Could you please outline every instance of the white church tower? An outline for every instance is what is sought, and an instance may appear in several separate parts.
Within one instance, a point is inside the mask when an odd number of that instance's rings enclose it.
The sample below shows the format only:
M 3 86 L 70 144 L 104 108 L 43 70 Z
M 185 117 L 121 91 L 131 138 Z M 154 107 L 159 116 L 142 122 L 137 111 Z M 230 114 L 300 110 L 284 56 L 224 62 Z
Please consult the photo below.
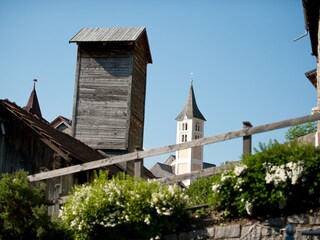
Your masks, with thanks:
M 202 138 L 204 135 L 204 123 L 206 120 L 200 111 L 197 105 L 194 93 L 193 87 L 193 83 L 191 80 L 191 84 L 188 98 L 186 103 L 183 109 L 180 113 L 176 118 L 177 122 L 177 137 L 176 143 L 180 143 L 196 139 Z M 203 169 L 203 146 L 198 146 L 190 149 L 178 150 L 176 153 L 176 159 L 173 167 L 176 175 L 187 173 Z M 190 185 L 191 181 L 183 181 L 186 186 Z

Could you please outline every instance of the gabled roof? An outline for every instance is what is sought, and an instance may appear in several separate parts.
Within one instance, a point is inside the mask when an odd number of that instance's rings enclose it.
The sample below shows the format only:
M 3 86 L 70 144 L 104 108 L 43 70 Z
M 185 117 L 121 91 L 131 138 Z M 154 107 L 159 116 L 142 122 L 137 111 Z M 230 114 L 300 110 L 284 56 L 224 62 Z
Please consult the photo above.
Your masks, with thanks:
M 134 42 L 140 38 L 140 37 L 144 37 L 145 39 L 146 50 L 148 54 L 148 63 L 152 63 L 152 59 L 146 31 L 146 27 L 115 27 L 113 28 L 82 28 L 68 43 L 96 42 Z
M 61 124 L 64 123 L 66 126 L 71 128 L 71 120 L 67 118 L 60 115 L 51 122 L 50 125 L 51 126 L 55 128 Z
M 43 119 L 42 116 L 38 99 L 35 87 L 36 79 L 34 81 L 34 86 L 29 98 L 29 99 L 26 106 L 22 108 L 31 114 L 42 120 Z
M 176 156 L 175 155 L 171 155 L 166 159 L 168 160 L 165 160 L 164 164 L 169 165 L 170 165 L 176 160 Z
M 185 115 L 189 118 L 197 118 L 206 121 L 206 120 L 200 111 L 197 105 L 193 88 L 193 83 L 191 82 L 190 90 L 189 91 L 189 95 L 186 103 L 183 109 L 180 113 L 176 118 L 178 121 L 183 119 L 184 115 Z
M 150 170 L 154 176 L 158 177 L 156 178 L 169 177 L 174 175 L 172 166 L 165 164 L 164 164 L 157 162 Z
M 8 100 L 0 100 L 0 107 L 4 108 L 8 111 L 15 117 L 28 127 L 36 134 L 37 134 L 44 144 L 45 144 L 55 152 L 68 161 L 73 159 L 79 162 L 87 162 L 97 160 L 104 158 L 100 153 L 73 137 L 60 131 L 55 129 L 48 124 L 42 121 L 30 114 L 26 111 Z M 122 170 L 121 168 L 115 165 L 110 166 L 106 167 L 109 171 L 111 175 L 115 174 Z

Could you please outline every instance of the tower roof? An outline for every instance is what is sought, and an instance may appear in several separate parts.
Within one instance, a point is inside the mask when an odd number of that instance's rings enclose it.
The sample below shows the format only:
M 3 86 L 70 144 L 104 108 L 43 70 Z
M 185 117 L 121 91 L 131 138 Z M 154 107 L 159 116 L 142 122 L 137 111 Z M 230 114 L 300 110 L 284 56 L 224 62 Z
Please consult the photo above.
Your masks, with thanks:
M 22 108 L 31 114 L 36 116 L 37 117 L 42 120 L 43 119 L 42 116 L 39 103 L 38 100 L 36 91 L 35 86 L 35 84 L 37 81 L 38 80 L 34 79 L 34 86 L 29 98 L 29 99 L 26 106 Z
M 186 103 L 183 109 L 180 113 L 176 118 L 176 120 L 181 120 L 185 114 L 188 118 L 197 118 L 206 121 L 206 120 L 200 111 L 197 105 L 193 88 L 193 84 L 191 80 L 191 87 L 190 85 L 189 95 Z
M 68 43 L 79 43 L 102 42 L 129 42 L 133 43 L 140 38 L 144 38 L 144 45 L 147 52 L 147 59 L 148 63 L 152 63 L 152 59 L 146 29 L 145 27 L 115 27 L 111 28 L 82 28 Z

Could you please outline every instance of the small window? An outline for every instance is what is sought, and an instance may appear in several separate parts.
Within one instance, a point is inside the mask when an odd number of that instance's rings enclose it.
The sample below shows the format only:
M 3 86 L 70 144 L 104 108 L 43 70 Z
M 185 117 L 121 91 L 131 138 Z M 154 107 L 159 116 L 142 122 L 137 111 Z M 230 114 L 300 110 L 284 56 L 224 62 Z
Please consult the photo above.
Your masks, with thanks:
M 199 132 L 200 130 L 200 123 L 196 123 L 195 130 Z
M 181 142 L 187 142 L 187 134 L 182 134 Z
M 188 126 L 188 124 L 186 123 L 182 123 L 182 128 L 183 132 L 185 130 L 187 130 Z
M 200 137 L 197 133 L 195 136 L 195 139 L 199 139 Z

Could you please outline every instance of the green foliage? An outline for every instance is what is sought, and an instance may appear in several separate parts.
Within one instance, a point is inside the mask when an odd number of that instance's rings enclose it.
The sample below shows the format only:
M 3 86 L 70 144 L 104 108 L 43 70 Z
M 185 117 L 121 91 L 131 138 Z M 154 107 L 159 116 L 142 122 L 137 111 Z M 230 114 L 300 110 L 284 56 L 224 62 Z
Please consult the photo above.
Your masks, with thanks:
M 212 198 L 213 194 L 212 188 L 213 182 L 217 181 L 218 175 L 213 175 L 215 176 L 201 178 L 194 182 L 186 189 L 186 193 L 189 197 L 189 206 L 192 206 L 206 204 L 212 202 Z
M 270 142 L 268 145 L 260 144 L 260 151 L 253 155 L 247 155 L 243 156 L 242 162 L 234 168 L 224 172 L 213 182 L 211 189 L 207 188 L 208 193 L 213 192 L 213 205 L 214 209 L 219 211 L 229 218 L 250 217 L 258 218 L 261 217 L 285 215 L 296 213 L 301 213 L 316 209 L 320 207 L 320 193 L 319 189 L 320 179 L 320 149 L 310 145 L 294 142 L 287 144 L 280 144 L 276 142 Z
M 51 222 L 47 214 L 47 208 L 44 189 L 44 185 L 32 186 L 27 177 L 27 172 L 20 171 L 13 174 L 2 174 L 0 181 L 0 239 L 53 239 L 57 236 L 64 236 L 64 230 L 59 229 L 58 225 Z
M 297 139 L 299 137 L 307 135 L 311 133 L 315 133 L 317 129 L 317 122 L 311 122 L 303 124 L 302 124 L 295 126 L 290 127 L 287 131 L 285 135 L 285 139 L 288 141 L 293 141 Z
M 86 184 L 81 186 L 77 186 L 71 194 L 62 210 L 60 217 L 66 227 L 73 231 L 75 239 L 114 239 L 143 238 L 160 237 L 162 233 L 175 231 L 183 221 L 186 215 L 185 208 L 188 200 L 179 187 L 165 186 L 159 183 L 146 181 L 141 179 L 138 180 L 128 176 L 122 175 L 109 180 L 106 173 L 100 172 L 92 184 Z

